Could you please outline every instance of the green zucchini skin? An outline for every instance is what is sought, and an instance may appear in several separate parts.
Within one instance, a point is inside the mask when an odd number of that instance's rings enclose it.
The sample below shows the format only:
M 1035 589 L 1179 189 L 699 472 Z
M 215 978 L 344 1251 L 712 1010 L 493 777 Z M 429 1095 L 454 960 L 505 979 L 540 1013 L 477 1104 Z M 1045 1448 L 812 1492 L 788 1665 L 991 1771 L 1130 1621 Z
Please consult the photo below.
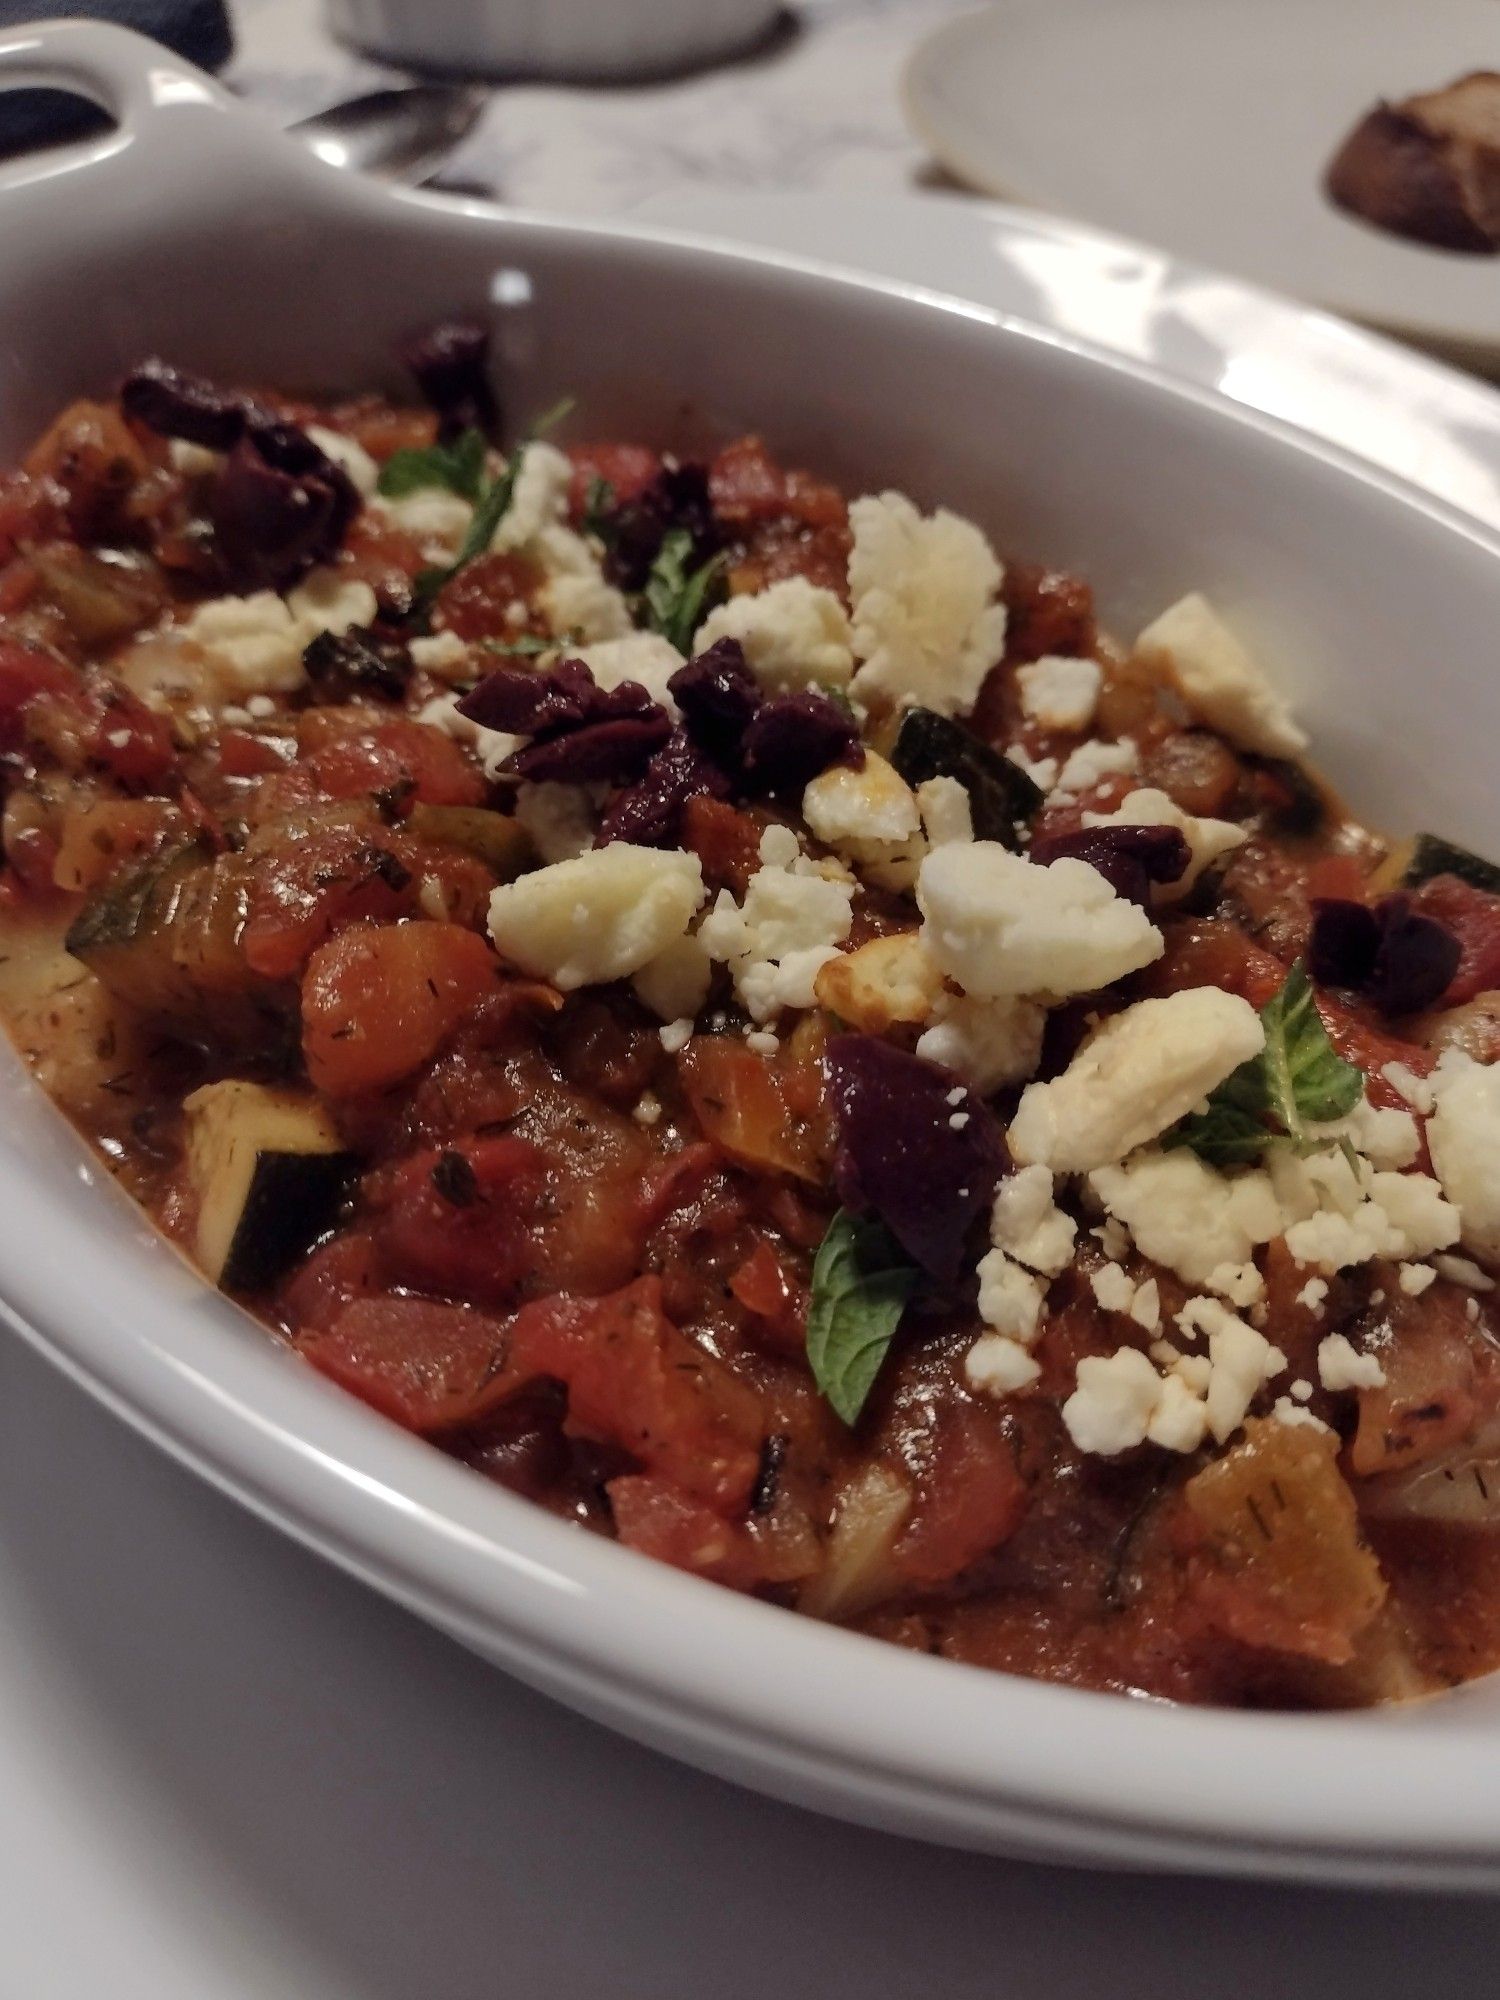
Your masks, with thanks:
M 201 1088 L 185 1100 L 187 1180 L 198 1201 L 192 1251 L 204 1274 L 226 1291 L 251 1294 L 267 1291 L 334 1224 L 358 1163 L 343 1143 L 325 1108 L 308 1092 L 228 1078 Z
M 997 842 L 1016 852 L 1020 847 L 1015 823 L 1028 821 L 1045 800 L 1043 792 L 1025 772 L 962 725 L 929 709 L 914 706 L 904 714 L 889 761 L 912 789 L 934 777 L 951 777 L 963 783 L 968 791 L 975 835 L 979 839 Z
M 1469 851 L 1436 835 L 1422 833 L 1416 837 L 1411 857 L 1402 876 L 1402 887 L 1416 887 L 1438 875 L 1452 875 L 1474 887 L 1492 894 L 1500 894 L 1500 867 Z
M 357 1164 L 353 1154 L 262 1153 L 258 1156 L 238 1222 L 217 1282 L 227 1292 L 255 1294 L 268 1290 L 334 1225 Z

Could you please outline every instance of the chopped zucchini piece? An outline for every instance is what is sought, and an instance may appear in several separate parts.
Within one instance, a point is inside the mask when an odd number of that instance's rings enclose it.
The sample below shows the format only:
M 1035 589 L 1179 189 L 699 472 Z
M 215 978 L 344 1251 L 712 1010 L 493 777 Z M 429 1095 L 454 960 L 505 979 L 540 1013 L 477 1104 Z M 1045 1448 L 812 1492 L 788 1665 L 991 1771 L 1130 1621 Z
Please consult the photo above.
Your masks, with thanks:
M 1273 808 L 1269 816 L 1270 825 L 1279 833 L 1295 836 L 1307 836 L 1316 833 L 1327 819 L 1329 808 L 1327 795 L 1314 776 L 1300 764 L 1289 759 L 1265 758 L 1260 763 L 1286 794 L 1285 803 Z
M 500 882 L 508 882 L 535 864 L 537 857 L 529 835 L 514 817 L 484 808 L 419 804 L 411 811 L 406 828 L 416 837 L 460 848 L 487 864 Z
M 83 908 L 66 935 L 66 949 L 92 971 L 113 994 L 147 1017 L 207 1027 L 222 1034 L 264 1025 L 271 996 L 244 960 L 238 944 L 246 915 L 246 870 L 241 856 L 230 853 L 210 859 L 194 844 L 155 860 L 101 890 Z
M 187 1097 L 187 1173 L 198 1206 L 192 1253 L 206 1275 L 227 1291 L 257 1293 L 276 1281 L 332 1224 L 355 1165 L 321 1103 L 306 1094 L 237 1079 L 204 1086 Z
M 1402 886 L 1415 887 L 1438 875 L 1453 875 L 1476 888 L 1500 895 L 1500 867 L 1455 844 L 1429 833 L 1421 833 L 1416 838 L 1402 877 Z
M 962 782 L 968 791 L 975 835 L 978 839 L 998 842 L 1015 851 L 1020 847 L 1015 823 L 1028 820 L 1043 803 L 1044 794 L 1024 771 L 959 723 L 922 707 L 914 707 L 905 712 L 889 759 L 911 788 L 938 776 L 952 777 Z

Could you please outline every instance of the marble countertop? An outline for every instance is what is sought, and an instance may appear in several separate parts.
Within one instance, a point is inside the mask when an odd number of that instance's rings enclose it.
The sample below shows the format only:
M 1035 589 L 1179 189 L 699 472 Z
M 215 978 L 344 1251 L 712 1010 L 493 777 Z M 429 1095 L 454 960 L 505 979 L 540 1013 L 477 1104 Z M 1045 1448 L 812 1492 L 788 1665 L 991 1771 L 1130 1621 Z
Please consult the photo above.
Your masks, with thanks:
M 510 203 L 577 214 L 618 214 L 678 188 L 876 194 L 920 187 L 941 177 L 904 125 L 896 85 L 906 55 L 935 23 L 966 6 L 969 0 L 805 0 L 754 54 L 677 80 L 633 87 L 498 86 L 478 126 L 444 172 L 444 178 L 481 184 Z M 239 51 L 228 80 L 287 121 L 378 85 L 394 72 L 341 46 L 325 30 L 314 0 L 239 0 L 234 12 Z

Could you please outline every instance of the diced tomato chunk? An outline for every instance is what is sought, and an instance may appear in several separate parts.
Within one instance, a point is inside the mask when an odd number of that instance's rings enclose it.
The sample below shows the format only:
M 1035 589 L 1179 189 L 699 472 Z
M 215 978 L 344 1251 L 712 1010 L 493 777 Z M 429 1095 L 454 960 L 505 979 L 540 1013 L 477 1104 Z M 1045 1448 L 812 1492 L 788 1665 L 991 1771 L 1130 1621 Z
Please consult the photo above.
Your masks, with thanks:
M 759 848 L 764 828 L 756 819 L 725 802 L 700 794 L 688 800 L 683 819 L 683 846 L 699 857 L 709 887 L 726 887 L 742 898 L 750 878 L 760 866 Z
M 744 526 L 788 518 L 808 528 L 841 526 L 847 521 L 847 506 L 839 490 L 803 471 L 784 469 L 770 454 L 761 438 L 749 434 L 725 446 L 712 461 L 709 474 L 710 494 L 716 514 L 725 521 Z
M 627 1475 L 608 1482 L 607 1490 L 619 1542 L 668 1565 L 738 1589 L 751 1589 L 762 1577 L 760 1552 L 747 1532 L 671 1482 L 645 1475 Z
M 82 683 L 77 671 L 54 657 L 8 641 L 0 640 L 0 752 L 20 749 L 24 736 L 23 716 L 28 704 L 40 694 L 79 693 Z
M 954 1404 L 933 1418 L 913 1515 L 893 1547 L 894 1566 L 914 1582 L 930 1587 L 956 1576 L 1010 1537 L 1018 1527 L 1026 1509 L 1028 1488 L 1018 1468 L 1016 1454 L 994 1418 L 965 1404 Z
M 1414 892 L 1417 906 L 1423 913 L 1438 920 L 1457 936 L 1462 950 L 1458 969 L 1443 997 L 1443 1005 L 1456 1006 L 1500 984 L 1500 897 L 1471 885 L 1452 875 L 1434 877 Z
M 511 622 L 511 607 L 518 602 L 529 605 L 542 576 L 529 559 L 513 553 L 490 553 L 469 562 L 441 592 L 435 608 L 434 623 L 441 628 L 455 631 L 461 638 L 472 641 L 488 638 L 515 640 L 519 628 Z
M 459 1022 L 495 983 L 498 963 L 483 939 L 473 932 L 448 923 L 415 921 L 386 927 L 352 927 L 316 950 L 309 961 L 302 991 L 303 1049 L 313 1086 L 330 1097 L 386 1088 L 430 1058 Z
M 804 1352 L 808 1301 L 807 1289 L 795 1272 L 789 1269 L 769 1242 L 761 1238 L 749 1256 L 732 1274 L 728 1283 L 733 1294 L 754 1318 L 754 1330 L 768 1347 L 790 1356 Z
M 795 1098 L 793 1068 L 780 1057 L 764 1057 L 733 1037 L 696 1038 L 683 1053 L 679 1068 L 689 1101 L 708 1139 L 732 1159 L 763 1170 L 788 1173 L 811 1182 L 819 1177 L 819 1124 Z
M 564 1383 L 568 1393 L 568 1426 L 576 1433 L 618 1446 L 649 1470 L 718 1510 L 732 1512 L 744 1507 L 757 1473 L 759 1456 L 758 1399 L 683 1335 L 662 1310 L 660 1281 L 645 1277 L 622 1290 L 594 1301 L 558 1297 L 523 1306 L 514 1326 L 513 1364 L 519 1373 L 550 1376 Z
M 382 1216 L 379 1237 L 385 1269 L 393 1281 L 453 1296 L 468 1297 L 491 1307 L 509 1306 L 534 1273 L 537 1259 L 537 1229 L 544 1203 L 547 1161 L 537 1147 L 512 1135 L 456 1140 L 450 1147 L 423 1149 L 395 1169 L 389 1203 Z
M 304 742 L 311 734 L 312 746 L 303 757 L 321 793 L 330 799 L 380 795 L 402 812 L 419 803 L 441 806 L 476 806 L 487 794 L 484 776 L 462 746 L 432 727 L 401 717 L 351 731 L 341 726 L 323 736 L 316 727 L 322 719 L 314 710 L 304 725 Z
M 377 838 L 354 827 L 337 827 L 291 839 L 254 857 L 241 950 L 250 969 L 276 979 L 295 974 L 319 945 L 340 930 L 359 922 L 390 922 L 415 907 L 419 888 L 395 838 Z
M 303 1337 L 299 1348 L 313 1366 L 389 1418 L 417 1433 L 428 1434 L 471 1423 L 511 1392 L 513 1385 L 505 1370 L 507 1339 L 504 1323 L 466 1306 L 402 1297 L 364 1297 L 347 1304 L 327 1331 Z
M 587 509 L 591 491 L 596 481 L 604 481 L 610 489 L 615 504 L 627 503 L 637 498 L 660 474 L 662 467 L 660 454 L 646 447 L 627 443 L 572 444 L 566 450 L 573 467 L 569 495 L 569 507 L 574 520 L 582 519 Z
M 377 1290 L 379 1282 L 379 1262 L 373 1234 L 362 1228 L 341 1229 L 315 1249 L 284 1284 L 278 1304 L 282 1315 L 293 1334 L 327 1331 L 346 1305 Z

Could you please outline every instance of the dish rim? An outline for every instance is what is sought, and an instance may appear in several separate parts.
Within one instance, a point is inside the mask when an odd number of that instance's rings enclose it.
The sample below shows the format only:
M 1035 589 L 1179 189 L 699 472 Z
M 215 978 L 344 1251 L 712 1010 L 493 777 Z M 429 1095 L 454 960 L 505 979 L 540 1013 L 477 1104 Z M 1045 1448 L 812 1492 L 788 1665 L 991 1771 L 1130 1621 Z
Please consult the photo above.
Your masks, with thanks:
M 964 1844 L 1059 1853 L 1135 1866 L 1183 1866 L 1467 1887 L 1500 1884 L 1500 1801 L 1482 1771 L 1494 1724 L 1468 1727 L 1463 1693 L 1447 1698 L 1440 1730 L 1426 1722 L 1433 1709 L 1271 1716 L 1134 1702 L 913 1655 L 722 1591 L 600 1541 L 481 1481 L 322 1381 L 188 1268 L 87 1153 L 12 1052 L 0 1074 L 0 1102 L 22 1114 L 0 1129 L 0 1169 L 14 1184 L 0 1210 L 1 1318 L 132 1425 L 244 1504 L 477 1649 L 596 1715 L 711 1767 L 857 1817 Z M 313 202 L 327 219 L 394 206 L 414 229 L 458 210 L 502 228 L 749 267 L 790 293 L 809 281 L 981 323 L 1133 379 L 1353 478 L 1500 560 L 1500 536 L 1407 483 L 1302 432 L 1086 342 L 920 288 L 830 272 L 815 261 L 698 244 L 675 233 L 521 215 L 361 186 L 295 150 L 245 112 L 229 157 Z M 124 131 L 74 158 L 80 170 L 138 144 L 144 123 L 158 122 L 152 157 L 182 165 L 165 127 L 183 106 L 224 108 L 218 89 L 120 30 L 52 23 L 0 39 L 0 79 L 87 75 L 124 113 Z M 119 1258 L 107 1296 L 86 1282 L 102 1259 L 69 1257 L 81 1214 Z M 1227 1819 L 1203 1778 L 1224 1768 L 1236 1777 L 1235 1813 Z M 17 1124 L 40 1152 L 19 1174 L 10 1165 Z M 1404 1809 L 1399 1841 L 1384 1836 L 1394 1806 Z M 180 139 L 201 154 L 203 120 Z M 61 1237 L 55 1262 L 37 1255 L 50 1236 Z M 205 1321 L 223 1334 L 204 1345 Z

